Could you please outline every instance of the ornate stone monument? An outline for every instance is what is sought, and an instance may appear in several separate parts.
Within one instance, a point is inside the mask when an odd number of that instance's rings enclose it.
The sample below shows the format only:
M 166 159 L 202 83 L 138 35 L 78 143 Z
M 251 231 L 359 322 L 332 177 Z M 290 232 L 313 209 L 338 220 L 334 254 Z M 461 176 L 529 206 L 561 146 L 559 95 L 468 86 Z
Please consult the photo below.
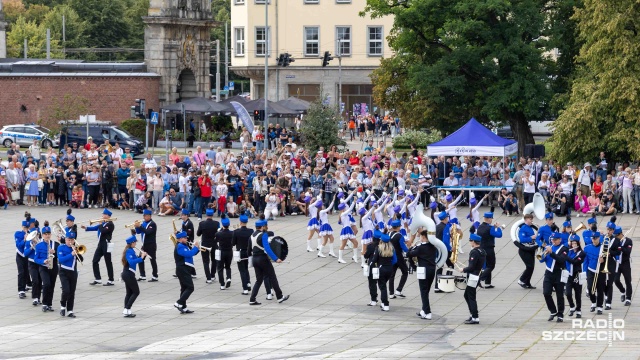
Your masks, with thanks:
M 161 106 L 196 97 L 210 97 L 211 93 L 210 86 L 210 29 L 218 24 L 214 21 L 209 0 L 150 0 L 150 6 L 147 17 L 142 18 L 146 24 L 145 33 L 145 60 L 148 70 L 161 75 L 159 97 Z
M 4 14 L 2 10 L 2 0 L 0 0 L 0 58 L 6 58 L 7 53 L 6 42 L 6 27 L 7 23 L 4 20 Z

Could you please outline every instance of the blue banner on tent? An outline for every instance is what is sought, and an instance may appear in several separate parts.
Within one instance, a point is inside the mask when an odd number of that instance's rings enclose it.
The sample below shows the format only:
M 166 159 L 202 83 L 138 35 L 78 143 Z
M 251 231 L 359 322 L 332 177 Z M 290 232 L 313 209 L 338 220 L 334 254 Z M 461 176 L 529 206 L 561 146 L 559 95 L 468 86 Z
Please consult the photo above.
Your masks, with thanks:
M 249 132 L 251 133 L 254 131 L 254 127 L 253 120 L 244 106 L 237 102 L 233 101 L 229 103 L 235 108 L 238 117 L 242 122 Z

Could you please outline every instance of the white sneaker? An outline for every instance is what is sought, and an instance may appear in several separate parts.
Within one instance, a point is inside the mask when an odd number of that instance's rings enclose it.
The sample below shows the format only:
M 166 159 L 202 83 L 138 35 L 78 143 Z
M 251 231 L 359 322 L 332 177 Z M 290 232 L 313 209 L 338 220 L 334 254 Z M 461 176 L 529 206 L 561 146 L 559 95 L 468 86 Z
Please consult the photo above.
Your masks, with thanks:
M 389 306 L 383 306 L 382 309 L 382 311 L 389 311 Z
M 249 293 L 249 291 L 247 290 L 243 290 L 242 294 L 244 295 L 248 295 Z
M 341 258 L 337 260 L 339 261 L 338 262 L 343 264 L 347 262 L 345 261 Z
M 271 294 L 267 294 L 266 298 L 267 300 L 271 300 L 273 299 L 273 295 Z
M 307 248 L 307 252 L 312 252 L 313 250 L 309 245 Z
M 377 305 L 377 302 L 375 301 L 371 301 L 371 302 L 366 305 L 369 306 L 373 306 Z
M 211 284 L 212 282 L 212 280 L 206 280 L 207 285 L 208 284 Z
M 336 253 L 330 252 L 328 255 L 335 258 L 338 257 L 334 254 Z
M 317 256 L 321 258 L 325 258 L 327 257 L 323 254 L 321 253 L 323 252 L 318 252 Z

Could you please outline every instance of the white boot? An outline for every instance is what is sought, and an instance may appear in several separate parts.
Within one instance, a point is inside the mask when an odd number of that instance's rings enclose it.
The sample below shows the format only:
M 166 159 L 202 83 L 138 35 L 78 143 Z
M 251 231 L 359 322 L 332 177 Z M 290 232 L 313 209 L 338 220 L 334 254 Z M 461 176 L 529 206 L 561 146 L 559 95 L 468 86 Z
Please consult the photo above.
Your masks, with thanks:
M 329 246 L 330 251 L 329 252 L 329 256 L 333 257 L 335 258 L 336 256 L 334 252 L 333 245 L 333 243 L 330 243 Z
M 364 268 L 366 264 L 365 263 L 365 258 L 363 257 L 361 257 L 361 267 Z
M 339 250 L 338 262 L 341 263 L 346 263 L 343 259 L 343 250 Z
M 310 252 L 314 250 L 311 247 L 311 240 L 307 240 L 307 252 Z
M 352 259 L 356 264 L 358 261 L 358 257 L 357 248 L 354 248 L 353 257 L 352 255 Z
M 322 246 L 322 240 L 319 236 L 317 239 L 317 250 L 321 250 L 320 249 Z
M 321 244 L 318 249 L 318 253 L 317 256 L 322 258 L 326 258 L 326 256 L 322 253 L 323 247 Z

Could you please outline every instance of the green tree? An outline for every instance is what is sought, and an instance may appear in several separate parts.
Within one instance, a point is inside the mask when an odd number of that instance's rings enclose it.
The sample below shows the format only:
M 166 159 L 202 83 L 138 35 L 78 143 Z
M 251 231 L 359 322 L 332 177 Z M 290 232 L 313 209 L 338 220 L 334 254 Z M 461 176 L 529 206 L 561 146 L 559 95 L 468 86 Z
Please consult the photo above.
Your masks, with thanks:
M 578 24 L 579 39 L 584 42 L 577 60 L 578 68 L 575 79 L 572 84 L 568 105 L 555 122 L 551 155 L 561 161 L 572 160 L 585 161 L 594 159 L 600 151 L 605 151 L 609 158 L 636 159 L 640 158 L 640 149 L 637 145 L 640 138 L 640 71 L 640 8 L 635 0 L 623 0 L 612 2 L 600 0 L 584 0 L 584 9 L 578 9 L 574 17 Z
M 86 34 L 88 38 L 87 47 L 106 48 L 119 47 L 126 42 L 130 35 L 130 27 L 125 18 L 125 0 L 111 0 L 107 1 L 101 0 L 68 0 L 68 3 L 78 15 L 87 25 Z
M 69 94 L 64 95 L 54 99 L 51 105 L 47 108 L 45 117 L 39 120 L 39 124 L 46 127 L 52 131 L 52 133 L 59 133 L 61 127 L 58 121 L 65 120 L 73 120 L 78 119 L 80 115 L 84 115 L 90 113 L 92 108 L 89 99 L 81 96 L 77 96 Z
M 346 145 L 345 141 L 338 136 L 339 129 L 338 124 L 339 115 L 336 108 L 323 105 L 320 99 L 311 104 L 307 114 L 303 119 L 300 130 L 304 146 L 312 151 L 316 151 L 321 147 L 329 148 L 332 145 Z M 326 96 L 321 97 L 325 98 Z
M 44 27 L 51 29 L 51 36 L 56 39 L 62 44 L 67 48 L 80 48 L 86 46 L 87 39 L 85 33 L 87 27 L 85 22 L 81 20 L 77 13 L 68 5 L 60 5 L 54 7 L 45 17 L 42 22 Z M 63 44 L 62 23 L 63 14 L 65 18 L 65 34 L 66 42 Z
M 8 57 L 23 57 L 23 47 L 24 39 L 27 39 L 28 49 L 28 58 L 46 58 L 46 28 L 42 26 L 38 26 L 34 21 L 27 22 L 23 16 L 20 16 L 12 27 L 11 31 L 7 34 L 7 43 Z M 52 38 L 50 44 L 51 54 L 53 58 L 61 56 L 60 46 L 57 39 Z
M 12 25 L 16 22 L 18 18 L 26 12 L 26 8 L 22 0 L 0 0 L 3 4 L 3 12 L 5 16 L 5 20 L 8 24 L 6 32 L 8 33 L 11 31 Z
M 408 1 L 368 0 L 363 16 L 368 14 L 374 18 L 389 15 L 394 17 L 394 25 L 388 40 L 396 56 L 404 59 L 400 61 L 407 65 L 406 76 L 398 77 L 397 87 L 406 91 L 413 89 L 410 97 L 401 97 L 399 101 L 413 102 L 418 101 L 420 111 L 424 111 L 423 127 L 435 127 L 448 134 L 472 117 L 486 124 L 509 124 L 517 137 L 522 151 L 525 144 L 534 142 L 528 121 L 547 118 L 552 93 L 550 87 L 553 78 L 549 72 L 552 60 L 542 54 L 549 48 L 544 32 L 548 25 L 547 20 L 548 16 L 543 7 L 547 2 L 528 0 L 418 0 Z M 413 106 L 397 104 L 396 109 L 409 108 Z

